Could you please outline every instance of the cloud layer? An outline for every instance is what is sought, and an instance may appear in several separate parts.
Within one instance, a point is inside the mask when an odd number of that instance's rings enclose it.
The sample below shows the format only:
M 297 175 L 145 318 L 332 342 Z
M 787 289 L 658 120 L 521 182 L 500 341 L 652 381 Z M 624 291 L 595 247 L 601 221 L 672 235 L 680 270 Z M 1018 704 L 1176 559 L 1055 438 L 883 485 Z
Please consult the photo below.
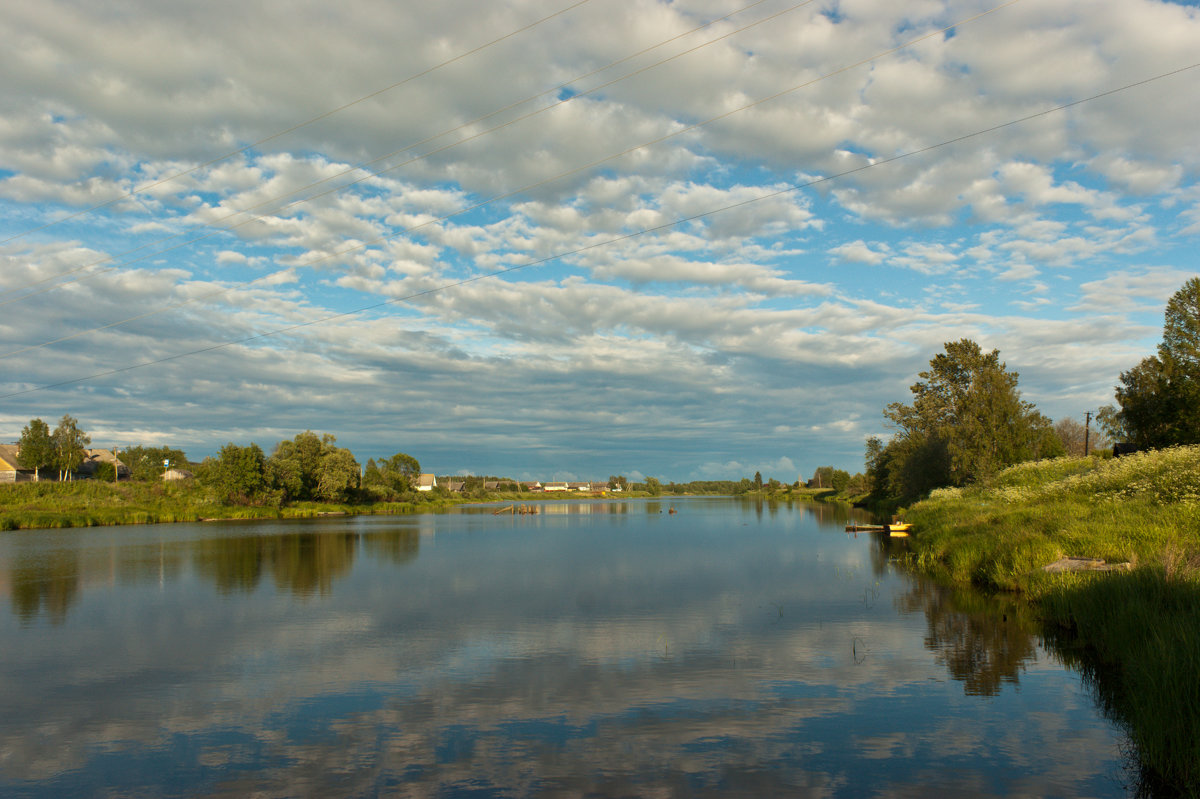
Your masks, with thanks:
M 880 414 L 945 342 L 966 336 L 1000 350 L 1028 397 L 1052 417 L 1077 416 L 1109 401 L 1116 376 L 1154 348 L 1165 298 L 1195 273 L 1200 211 L 1197 81 L 1200 22 L 1194 7 L 1170 2 L 1020 2 L 993 10 L 988 3 L 768 2 L 741 8 L 697 2 L 464 5 L 398 10 L 362 3 L 242 6 L 222 3 L 172 7 L 132 0 L 116 5 L 9 2 L 0 14 L 5 85 L 0 92 L 0 302 L 2 423 L 14 438 L 31 416 L 77 415 L 98 444 L 172 443 L 198 458 L 231 440 L 269 445 L 306 427 L 334 433 L 362 459 L 406 450 L 434 470 L 599 477 L 636 471 L 675 480 L 713 476 L 716 464 L 791 480 L 825 462 L 859 470 L 864 437 L 885 432 Z

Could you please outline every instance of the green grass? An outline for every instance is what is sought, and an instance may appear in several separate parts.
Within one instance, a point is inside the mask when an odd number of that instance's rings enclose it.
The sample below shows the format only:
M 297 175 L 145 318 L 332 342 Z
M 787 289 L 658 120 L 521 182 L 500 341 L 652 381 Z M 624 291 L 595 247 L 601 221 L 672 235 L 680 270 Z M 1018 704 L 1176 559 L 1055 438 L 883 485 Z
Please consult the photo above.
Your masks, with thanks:
M 192 481 L 153 483 L 129 481 L 117 484 L 85 480 L 72 482 L 45 481 L 36 483 L 0 484 L 0 530 L 85 527 L 230 519 L 292 518 L 316 517 L 323 514 L 370 515 L 404 514 L 416 511 L 441 510 L 466 503 L 493 501 L 530 502 L 549 500 L 587 501 L 594 496 L 505 492 L 484 496 L 451 495 L 440 492 L 410 494 L 410 501 L 373 501 L 369 499 L 348 503 L 295 502 L 278 505 L 231 505 L 215 502 L 204 488 Z M 624 497 L 648 496 L 643 493 L 627 492 Z
M 1114 460 L 1067 458 L 1019 465 L 1000 473 L 990 485 L 937 491 L 907 513 L 917 532 L 911 539 L 911 562 L 920 569 L 957 582 L 1023 593 L 1043 622 L 1047 638 L 1067 661 L 1081 669 L 1107 713 L 1126 727 L 1136 747 L 1144 788 L 1200 797 L 1200 446 L 1137 454 Z M 1040 568 L 1064 556 L 1099 558 L 1132 565 L 1126 572 L 1047 574 Z
M 939 490 L 909 510 L 907 517 L 920 532 L 913 540 L 915 558 L 926 570 L 940 571 L 954 581 L 970 580 L 984 587 L 1036 591 L 1040 581 L 1029 577 L 1038 568 L 1064 556 L 1101 558 L 1109 562 L 1128 562 L 1138 565 L 1161 565 L 1164 553 L 1174 548 L 1200 552 L 1200 446 L 1133 455 L 1113 460 L 1066 458 L 1023 464 L 1001 472 L 991 485 Z
M 321 503 L 294 503 L 281 506 L 261 505 L 230 505 L 214 502 L 202 488 L 191 482 L 167 483 L 125 482 L 118 484 L 84 481 L 60 483 L 47 481 L 0 486 L 0 530 L 43 528 L 63 528 L 198 521 L 208 519 L 296 518 L 317 516 L 323 514 L 382 514 L 411 512 L 415 507 L 412 503 L 398 502 L 355 504 Z M 430 505 L 446 503 L 431 501 Z

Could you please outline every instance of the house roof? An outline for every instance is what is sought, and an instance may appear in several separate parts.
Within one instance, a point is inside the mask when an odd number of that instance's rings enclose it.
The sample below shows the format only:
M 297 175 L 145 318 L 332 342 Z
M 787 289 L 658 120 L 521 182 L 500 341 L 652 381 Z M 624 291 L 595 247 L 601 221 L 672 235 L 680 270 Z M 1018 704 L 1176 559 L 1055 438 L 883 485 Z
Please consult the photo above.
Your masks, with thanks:
M 85 449 L 84 454 L 84 459 L 78 470 L 85 473 L 93 472 L 100 464 L 105 463 L 113 465 L 120 474 L 128 473 L 128 469 L 111 449 Z
M 17 445 L 5 444 L 0 446 L 0 471 L 14 471 L 21 470 L 18 460 L 18 453 L 19 449 Z
M 434 475 L 429 473 L 423 473 L 419 475 L 417 486 L 428 486 L 432 487 L 436 485 L 436 479 Z

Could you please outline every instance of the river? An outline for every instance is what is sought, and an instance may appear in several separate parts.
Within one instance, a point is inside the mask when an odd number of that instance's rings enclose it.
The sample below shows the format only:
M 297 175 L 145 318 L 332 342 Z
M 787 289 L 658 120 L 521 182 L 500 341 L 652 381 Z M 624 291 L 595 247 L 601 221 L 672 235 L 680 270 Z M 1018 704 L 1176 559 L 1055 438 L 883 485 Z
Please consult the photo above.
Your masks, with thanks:
M 816 504 L 777 505 L 722 498 L 542 502 L 539 515 L 493 515 L 494 507 L 463 507 L 446 514 L 0 532 L 0 596 L 11 610 L 0 614 L 0 795 L 7 796 L 886 796 L 1125 796 L 1124 737 L 1099 711 L 1085 684 L 1042 645 L 1019 603 L 942 589 L 899 568 L 903 540 L 844 531 L 848 511 Z

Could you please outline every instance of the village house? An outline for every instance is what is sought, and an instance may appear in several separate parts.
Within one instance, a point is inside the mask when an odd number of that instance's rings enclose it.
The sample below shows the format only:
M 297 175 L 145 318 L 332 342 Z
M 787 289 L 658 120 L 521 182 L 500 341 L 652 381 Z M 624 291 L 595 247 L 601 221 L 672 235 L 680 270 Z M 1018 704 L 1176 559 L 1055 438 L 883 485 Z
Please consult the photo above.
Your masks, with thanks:
M 427 473 L 423 473 L 418 476 L 417 487 L 417 491 L 427 492 L 431 491 L 438 486 L 435 475 Z
M 28 482 L 37 479 L 57 479 L 57 472 L 49 467 L 40 470 L 40 475 L 36 475 L 34 470 L 21 467 L 19 463 L 20 446 L 16 444 L 0 445 L 0 483 Z M 100 465 L 106 463 L 112 465 L 117 471 L 119 478 L 128 478 L 130 472 L 127 466 L 119 460 L 115 452 L 108 449 L 84 449 L 84 460 L 72 476 L 86 479 L 93 477 Z
M 128 467 L 120 461 L 115 452 L 109 449 L 84 449 L 84 458 L 77 472 L 80 477 L 93 477 L 101 464 L 109 464 L 115 468 L 119 479 L 128 478 L 130 472 Z
M 34 470 L 22 468 L 19 464 L 19 447 L 14 444 L 0 445 L 0 483 L 10 483 L 32 481 L 34 477 Z

